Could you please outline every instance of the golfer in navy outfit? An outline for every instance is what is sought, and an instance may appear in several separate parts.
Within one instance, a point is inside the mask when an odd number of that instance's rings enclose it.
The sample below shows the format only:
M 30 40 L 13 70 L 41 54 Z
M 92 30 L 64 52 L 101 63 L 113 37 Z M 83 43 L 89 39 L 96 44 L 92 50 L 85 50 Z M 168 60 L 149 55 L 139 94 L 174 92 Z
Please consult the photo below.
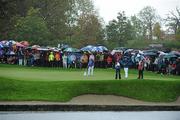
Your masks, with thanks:
M 119 62 L 116 62 L 115 67 L 116 72 L 115 79 L 119 78 L 120 80 L 121 78 L 121 76 L 120 71 L 121 67 Z

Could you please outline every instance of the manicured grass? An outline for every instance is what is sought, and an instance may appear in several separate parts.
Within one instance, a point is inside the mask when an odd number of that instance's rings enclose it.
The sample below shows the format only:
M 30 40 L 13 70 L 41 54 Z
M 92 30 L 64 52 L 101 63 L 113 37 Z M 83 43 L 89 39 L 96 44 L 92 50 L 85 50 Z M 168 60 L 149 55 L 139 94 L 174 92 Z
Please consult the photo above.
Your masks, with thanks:
M 77 80 L 114 80 L 115 76 L 115 70 L 111 69 L 95 69 L 94 72 L 94 76 L 92 76 L 88 77 L 83 75 L 85 70 L 86 69 L 79 70 L 81 69 L 67 69 L 59 68 L 61 69 L 53 68 L 49 68 L 31 67 L 26 67 L 14 65 L 6 65 L 0 64 L 0 77 L 14 79 L 18 80 L 35 81 L 58 81 Z M 176 80 L 180 80 L 180 77 L 178 76 L 169 76 L 157 74 L 150 72 L 145 72 L 144 77 L 147 80 L 169 80 L 171 81 Z M 129 80 L 136 79 L 138 75 L 138 72 L 139 71 L 130 69 L 129 72 L 129 76 L 127 80 Z M 124 72 L 125 71 L 121 70 L 122 78 L 124 81 Z
M 11 65 L 0 65 L 0 101 L 32 101 L 30 100 L 39 101 L 37 100 L 44 101 L 68 101 L 74 97 L 85 94 L 108 94 L 124 96 L 137 99 L 146 101 L 163 102 L 168 102 L 175 101 L 180 95 L 180 76 L 163 76 L 149 72 L 145 72 L 145 80 L 137 80 L 137 70 L 130 70 L 130 78 L 121 80 L 114 80 L 114 70 L 108 69 L 99 69 L 95 70 L 95 75 L 92 77 L 84 77 L 83 74 L 84 70 L 80 70 L 72 69 L 70 70 L 46 68 L 39 68 L 35 67 L 35 68 L 22 67 Z

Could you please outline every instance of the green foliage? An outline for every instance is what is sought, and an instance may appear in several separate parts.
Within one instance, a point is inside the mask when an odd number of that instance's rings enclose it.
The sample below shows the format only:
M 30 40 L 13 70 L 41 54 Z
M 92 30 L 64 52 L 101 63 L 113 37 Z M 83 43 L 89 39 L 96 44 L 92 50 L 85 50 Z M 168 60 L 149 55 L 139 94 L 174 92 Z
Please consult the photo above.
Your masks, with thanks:
M 167 17 L 166 20 L 166 26 L 170 27 L 168 28 L 172 30 L 173 30 L 174 34 L 178 36 L 180 27 L 180 8 L 177 7 L 176 10 L 177 11 L 171 12 L 170 13 Z M 178 37 L 177 41 L 179 39 Z
M 113 20 L 108 23 L 110 24 L 106 26 L 107 35 L 107 39 L 109 43 L 110 43 L 114 42 L 112 43 L 117 45 L 113 47 L 124 46 L 125 43 L 129 40 L 131 40 L 133 35 L 132 34 L 132 27 L 130 22 L 127 18 L 125 14 L 125 12 L 121 12 L 123 13 L 118 13 L 117 20 Z
M 17 13 L 17 8 L 16 1 L 14 0 L 0 0 L 0 34 L 1 38 L 0 39 L 10 39 L 10 33 L 12 32 L 14 23 L 13 16 L 15 16 Z
M 177 31 L 175 35 L 175 39 L 180 42 L 180 26 L 177 30 Z
M 104 25 L 103 20 L 99 17 L 98 13 L 94 7 L 93 0 L 45 0 L 41 1 L 37 0 L 2 0 L 0 3 L 0 33 L 1 39 L 13 39 L 17 41 L 24 40 L 29 40 L 32 44 L 49 45 L 53 45 L 55 46 L 60 43 L 65 43 L 78 48 L 88 44 L 104 44 L 112 49 L 116 47 L 123 46 L 125 45 L 134 47 L 133 43 L 137 43 L 140 39 L 140 45 L 146 44 L 146 39 L 152 39 L 152 35 L 156 36 L 159 39 L 164 38 L 160 30 L 160 26 L 157 25 L 157 17 L 155 9 L 150 6 L 146 6 L 140 11 L 138 15 L 134 15 L 129 19 L 125 14 L 125 12 L 121 12 L 117 15 L 117 19 L 110 21 L 107 26 Z M 170 12 L 170 14 L 167 18 L 167 26 L 174 31 L 176 40 L 180 41 L 179 19 L 180 11 L 177 7 L 175 12 Z M 170 43 L 166 42 L 164 46 L 177 47 L 174 43 Z M 138 48 L 142 46 L 137 45 Z M 128 41 L 130 40 L 136 40 L 134 41 Z
M 157 39 L 160 39 L 162 34 L 161 29 L 161 27 L 159 23 L 157 23 L 159 22 L 155 23 L 153 30 L 153 34 L 156 38 L 157 36 Z
M 133 16 L 132 16 L 130 20 L 132 25 L 132 31 L 133 39 L 135 40 L 143 37 L 143 24 L 142 24 L 140 19 L 135 15 Z
M 125 47 L 130 48 L 143 49 L 148 48 L 150 44 L 162 44 L 164 49 L 179 49 L 180 43 L 180 42 L 175 40 L 172 42 L 172 40 L 156 40 L 152 41 L 141 39 L 137 40 L 134 40 L 128 41 L 126 45 L 125 46 Z
M 180 47 L 180 42 L 176 40 L 172 41 L 173 40 L 165 40 L 162 42 L 164 47 L 170 49 L 179 49 Z
M 86 14 L 88 15 L 84 15 L 80 16 L 77 24 L 77 29 L 75 29 L 76 31 L 73 37 L 76 39 L 76 38 L 80 39 L 78 41 L 78 43 L 76 43 L 78 47 L 83 47 L 84 45 L 91 44 L 98 44 L 99 40 L 103 39 L 101 33 L 102 35 L 102 26 L 98 17 L 99 16 L 97 16 L 93 14 Z
M 101 43 L 102 45 L 103 35 L 104 34 L 103 32 L 101 20 L 98 15 L 97 12 L 94 7 L 92 0 L 76 0 L 77 5 L 76 6 L 77 15 L 76 24 L 73 29 L 71 29 L 72 34 L 71 39 L 69 43 L 71 43 L 76 47 L 83 47 L 84 45 L 91 44 L 97 44 Z
M 14 39 L 18 41 L 21 40 L 29 40 L 32 44 L 49 45 L 53 44 L 56 45 L 59 43 L 67 43 L 71 45 L 79 47 L 84 45 L 93 43 L 94 44 L 98 44 L 103 39 L 102 26 L 99 17 L 96 13 L 92 0 L 52 0 L 50 1 L 46 0 L 42 1 L 34 0 L 23 0 L 25 1 L 14 0 L 13 2 L 7 1 L 0 1 L 1 10 L 0 13 L 1 14 L 0 19 L 0 27 L 2 28 L 0 31 L 1 39 Z
M 37 9 L 31 8 L 28 12 L 27 16 L 25 17 L 19 17 L 19 19 L 17 19 L 17 22 L 15 26 L 15 31 L 16 39 L 19 40 L 27 40 L 33 44 L 39 44 L 44 45 L 42 44 L 46 45 L 48 41 L 48 38 L 50 34 L 47 28 L 45 21 L 40 17 L 39 16 L 39 10 Z
M 143 49 L 148 47 L 151 42 L 147 40 L 140 39 L 138 40 L 134 40 L 128 41 L 126 45 L 125 46 L 125 47 L 130 48 Z
M 148 35 L 148 39 L 152 40 L 153 32 L 153 26 L 156 22 L 158 17 L 156 14 L 156 10 L 152 7 L 151 6 L 147 6 L 143 8 L 139 13 L 139 17 L 143 26 L 143 35 L 145 39 L 147 34 Z

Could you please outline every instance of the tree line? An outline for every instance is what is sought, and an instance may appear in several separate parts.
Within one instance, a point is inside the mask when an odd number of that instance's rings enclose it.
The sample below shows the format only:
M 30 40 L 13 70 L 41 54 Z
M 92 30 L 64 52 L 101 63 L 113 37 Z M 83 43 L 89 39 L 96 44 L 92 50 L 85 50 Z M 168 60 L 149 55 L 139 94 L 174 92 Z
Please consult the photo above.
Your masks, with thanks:
M 33 44 L 46 45 L 55 45 L 63 43 L 68 44 L 74 47 L 81 47 L 88 44 L 99 44 L 108 46 L 110 48 L 127 45 L 130 41 L 137 40 L 141 41 L 150 40 L 150 41 L 155 38 L 159 40 L 168 38 L 164 38 L 164 32 L 161 27 L 162 25 L 162 19 L 157 15 L 156 11 L 153 7 L 149 6 L 145 7 L 136 15 L 129 17 L 127 17 L 124 11 L 119 12 L 116 19 L 111 20 L 106 26 L 103 20 L 99 15 L 96 9 L 92 0 L 32 0 L 0 0 L 0 32 L 1 40 L 6 39 L 13 39 L 19 41 L 26 40 Z M 171 11 L 167 18 L 163 20 L 174 35 L 176 40 L 180 40 L 180 9 L 176 7 L 176 11 Z

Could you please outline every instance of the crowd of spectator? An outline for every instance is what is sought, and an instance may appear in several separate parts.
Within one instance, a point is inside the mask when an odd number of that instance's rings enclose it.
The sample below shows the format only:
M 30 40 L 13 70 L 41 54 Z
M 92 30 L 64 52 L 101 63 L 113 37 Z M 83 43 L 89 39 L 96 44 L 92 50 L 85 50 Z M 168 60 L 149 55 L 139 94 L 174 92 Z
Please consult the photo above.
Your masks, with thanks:
M 83 51 L 77 52 L 65 52 L 62 50 L 39 50 L 35 48 L 13 47 L 7 47 L 5 48 L 0 48 L 0 63 L 9 64 L 15 64 L 27 66 L 51 67 L 64 68 L 86 68 L 88 65 L 90 54 L 92 54 L 92 52 L 88 52 Z M 167 74 L 180 75 L 180 58 L 178 55 L 170 57 L 165 57 L 165 55 L 158 53 L 158 51 L 156 55 L 147 55 L 137 50 L 135 51 L 123 51 L 112 53 L 111 51 L 99 52 L 93 52 L 94 58 L 94 67 L 97 68 L 114 68 L 116 62 L 119 62 L 123 68 L 126 68 L 126 78 L 128 75 L 128 68 L 133 68 L 137 69 L 140 61 L 143 60 L 143 65 L 145 70 L 152 71 L 162 74 Z

